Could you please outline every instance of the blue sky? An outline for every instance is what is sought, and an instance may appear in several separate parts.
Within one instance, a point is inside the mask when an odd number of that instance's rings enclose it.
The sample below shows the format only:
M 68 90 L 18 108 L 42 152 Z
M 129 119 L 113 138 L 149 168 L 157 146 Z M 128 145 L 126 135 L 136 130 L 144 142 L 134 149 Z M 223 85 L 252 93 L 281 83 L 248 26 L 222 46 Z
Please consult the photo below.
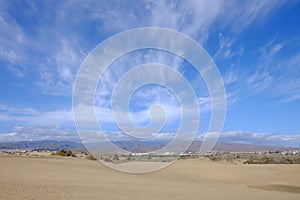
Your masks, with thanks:
M 188 35 L 201 44 L 214 60 L 223 78 L 227 95 L 227 113 L 221 141 L 300 146 L 300 11 L 300 3 L 296 1 L 273 0 L 255 1 L 101 1 L 4 1 L 0 2 L 0 142 L 10 141 L 54 139 L 59 140 L 76 140 L 77 136 L 75 131 L 72 110 L 72 90 L 77 71 L 84 59 L 94 47 L 107 38 L 117 33 L 134 28 L 154 26 L 173 29 Z M 200 106 L 201 114 L 199 133 L 206 133 L 210 118 L 210 98 L 204 83 L 186 62 L 175 56 L 161 51 L 145 50 L 125 55 L 112 64 L 111 70 L 107 72 L 97 90 L 96 94 L 98 113 L 108 131 L 114 131 L 109 105 L 103 99 L 108 98 L 119 77 L 133 66 L 149 62 L 157 62 L 172 66 L 184 75 L 192 84 L 196 91 Z M 136 92 L 132 99 L 131 109 L 133 117 L 138 123 L 143 124 L 148 122 L 146 114 L 152 104 L 159 103 L 167 107 L 171 112 L 170 117 L 176 114 L 178 103 L 165 88 L 149 86 Z M 174 116 L 165 131 L 170 133 L 175 130 L 179 120 Z M 121 71 L 115 66 L 124 66 Z

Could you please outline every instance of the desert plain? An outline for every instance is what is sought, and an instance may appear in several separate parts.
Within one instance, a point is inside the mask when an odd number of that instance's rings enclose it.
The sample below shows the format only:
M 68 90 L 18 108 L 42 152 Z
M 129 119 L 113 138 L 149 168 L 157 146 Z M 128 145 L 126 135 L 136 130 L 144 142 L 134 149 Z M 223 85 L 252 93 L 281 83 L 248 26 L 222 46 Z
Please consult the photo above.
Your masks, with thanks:
M 54 156 L 36 157 L 2 156 L 0 159 L 0 199 L 6 200 L 23 199 L 59 199 L 63 200 L 74 199 L 113 199 L 117 200 L 122 199 L 130 200 L 141 199 L 159 199 L 174 200 L 172 199 L 198 200 L 202 199 L 207 200 L 241 200 L 239 199 L 248 200 L 293 200 L 300 199 L 300 165 L 296 164 L 292 165 L 281 164 L 259 165 L 252 165 L 239 163 L 219 162 L 215 162 L 205 158 L 179 160 L 164 169 L 154 172 L 142 174 L 130 174 L 117 171 L 107 167 L 97 161 L 93 161 L 79 158 Z M 152 163 L 144 162 L 145 166 Z

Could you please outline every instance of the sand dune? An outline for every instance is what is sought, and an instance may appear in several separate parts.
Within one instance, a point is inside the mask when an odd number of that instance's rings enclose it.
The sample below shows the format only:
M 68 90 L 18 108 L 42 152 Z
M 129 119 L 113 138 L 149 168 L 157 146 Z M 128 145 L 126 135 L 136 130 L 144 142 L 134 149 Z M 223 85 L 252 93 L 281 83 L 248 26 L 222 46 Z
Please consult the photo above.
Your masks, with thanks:
M 2 157 L 1 157 L 0 158 L 0 199 L 190 199 L 234 199 L 255 199 L 290 200 L 300 199 L 300 165 L 241 165 L 226 163 L 214 162 L 204 159 L 184 160 L 180 160 L 162 170 L 153 173 L 143 174 L 129 174 L 118 172 L 102 165 L 96 161 L 92 161 L 76 158 L 61 158 L 57 157 L 51 158 Z

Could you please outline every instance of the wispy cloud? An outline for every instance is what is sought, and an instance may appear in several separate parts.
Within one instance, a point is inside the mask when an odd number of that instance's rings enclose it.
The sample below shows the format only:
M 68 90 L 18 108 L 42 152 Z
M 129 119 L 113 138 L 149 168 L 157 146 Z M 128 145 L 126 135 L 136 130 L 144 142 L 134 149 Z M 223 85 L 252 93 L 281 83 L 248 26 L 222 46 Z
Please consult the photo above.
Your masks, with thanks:
M 227 91 L 241 92 L 241 95 L 251 96 L 265 94 L 274 97 L 279 102 L 288 102 L 300 99 L 299 92 L 299 73 L 300 53 L 298 52 L 286 54 L 286 50 L 294 45 L 293 43 L 294 39 L 290 39 L 283 41 L 281 41 L 275 37 L 274 38 L 258 49 L 255 53 L 258 59 L 247 66 L 242 66 L 239 60 L 232 64 L 226 71 L 223 76 L 225 85 L 227 86 Z
M 94 46 L 104 39 L 103 37 L 132 28 L 147 26 L 155 26 L 175 29 L 191 36 L 203 44 L 207 41 L 211 27 L 214 23 L 222 23 L 235 30 L 237 26 L 241 32 L 258 18 L 265 17 L 279 7 L 282 1 L 260 1 L 242 4 L 237 1 L 207 1 L 177 1 L 173 2 L 165 1 L 146 1 L 136 2 L 129 7 L 127 3 L 119 1 L 114 2 L 113 4 L 106 1 L 97 4 L 92 1 L 88 1 L 84 5 L 78 6 L 76 2 L 63 2 L 56 4 L 49 2 L 24 2 L 23 6 L 28 7 L 26 14 L 22 10 L 23 20 L 19 20 L 19 16 L 10 12 L 13 7 L 12 2 L 1 2 L 3 9 L 1 9 L 0 18 L 1 27 L 0 42 L 2 48 L 0 52 L 0 57 L 3 61 L 7 62 L 7 66 L 10 71 L 20 77 L 27 75 L 28 71 L 36 71 L 39 75 L 39 81 L 35 84 L 38 84 L 44 93 L 58 95 L 56 94 L 70 95 L 75 75 L 80 64 L 88 51 Z M 233 55 L 228 48 L 223 47 L 223 56 L 227 57 Z M 24 29 L 27 20 L 32 22 L 31 33 Z M 225 39 L 222 43 L 230 44 L 232 42 Z M 43 8 L 47 8 L 47 12 L 40 12 Z M 229 12 L 231 17 L 223 17 L 228 14 Z M 91 40 L 87 41 L 85 37 L 90 37 Z M 225 11 L 230 8 L 230 12 Z M 100 32 L 102 37 L 99 37 Z
M 222 20 L 223 25 L 231 30 L 232 33 L 238 34 L 242 32 L 246 29 L 252 24 L 256 22 L 263 21 L 268 17 L 275 12 L 285 4 L 288 4 L 289 2 L 282 1 L 278 0 L 270 1 L 262 1 L 258 0 L 246 2 L 237 1 L 233 0 L 234 1 L 226 1 L 226 3 L 223 8 L 224 13 L 222 14 L 226 13 L 227 14 L 222 16 L 224 17 Z
M 290 57 L 283 60 L 276 65 L 275 72 L 276 73 L 278 74 L 274 82 L 273 88 L 271 89 L 273 93 L 275 96 L 279 96 L 282 101 L 284 102 L 288 102 L 298 100 L 300 99 L 300 81 L 299 77 L 300 71 L 300 52 L 299 52 L 291 57 Z
M 300 134 L 290 135 L 274 133 L 256 133 L 247 131 L 237 130 L 238 131 L 234 131 L 222 132 L 218 141 L 220 142 L 239 143 L 245 144 L 262 145 L 279 146 L 296 147 L 300 147 Z M 204 139 L 204 138 L 206 134 L 203 134 L 198 137 L 200 139 Z M 214 134 L 212 133 L 207 133 L 210 134 Z
M 223 34 L 219 33 L 218 40 L 219 38 L 219 48 L 217 52 L 215 53 L 214 58 L 217 59 L 226 59 L 231 58 L 235 54 L 232 49 L 231 49 L 234 42 L 234 38 L 225 37 Z
M 70 41 L 66 39 L 62 39 L 60 43 L 60 50 L 51 57 L 47 57 L 46 61 L 40 65 L 39 70 L 40 80 L 37 81 L 37 83 L 43 90 L 41 91 L 47 94 L 58 95 L 68 95 L 71 93 L 73 84 L 75 79 L 75 76 L 80 64 L 83 60 L 86 55 L 86 53 L 80 49 L 78 44 L 76 44 L 76 41 Z
M 23 77 L 25 72 L 25 69 L 22 63 L 24 61 L 24 57 L 23 59 L 24 54 L 22 45 L 24 44 L 24 40 L 25 36 L 22 30 L 22 29 L 12 17 L 2 9 L 0 11 L 0 24 L 1 28 L 0 35 L 0 45 L 1 43 L 0 52 L 0 61 L 5 62 L 7 63 L 7 67 L 9 71 L 10 71 L 14 74 L 19 77 Z M 5 4 L 5 2 L 0 3 Z M 4 5 L 3 5 L 4 8 L 6 6 Z
M 269 71 L 264 73 L 269 73 L 270 81 L 269 87 L 268 88 L 273 96 L 279 97 L 280 101 L 284 101 L 287 102 L 296 100 L 300 99 L 299 92 L 300 94 L 300 82 L 299 78 L 300 70 L 300 54 L 299 52 L 294 55 L 286 57 L 283 52 L 282 55 L 280 51 L 283 47 L 283 45 L 279 43 L 280 44 L 275 44 L 271 47 L 269 55 L 267 57 L 267 61 Z M 279 61 L 273 57 L 276 56 L 283 56 L 285 57 Z

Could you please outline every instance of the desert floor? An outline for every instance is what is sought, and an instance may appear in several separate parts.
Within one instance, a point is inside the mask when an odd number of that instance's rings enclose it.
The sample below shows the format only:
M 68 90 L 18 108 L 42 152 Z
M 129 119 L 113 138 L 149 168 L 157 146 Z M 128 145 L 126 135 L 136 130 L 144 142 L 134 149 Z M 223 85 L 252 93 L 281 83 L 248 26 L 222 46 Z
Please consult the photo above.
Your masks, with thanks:
M 207 200 L 214 199 L 218 200 L 223 199 L 233 200 L 238 199 L 277 200 L 293 200 L 300 199 L 300 165 L 248 165 L 213 162 L 205 159 L 181 160 L 162 170 L 155 172 L 144 174 L 128 174 L 116 171 L 104 166 L 98 162 L 84 159 L 74 158 L 62 158 L 58 157 L 46 158 L 10 157 L 0 157 L 0 199 L 116 199 L 183 199 L 187 200 L 198 199 L 203 199 Z

